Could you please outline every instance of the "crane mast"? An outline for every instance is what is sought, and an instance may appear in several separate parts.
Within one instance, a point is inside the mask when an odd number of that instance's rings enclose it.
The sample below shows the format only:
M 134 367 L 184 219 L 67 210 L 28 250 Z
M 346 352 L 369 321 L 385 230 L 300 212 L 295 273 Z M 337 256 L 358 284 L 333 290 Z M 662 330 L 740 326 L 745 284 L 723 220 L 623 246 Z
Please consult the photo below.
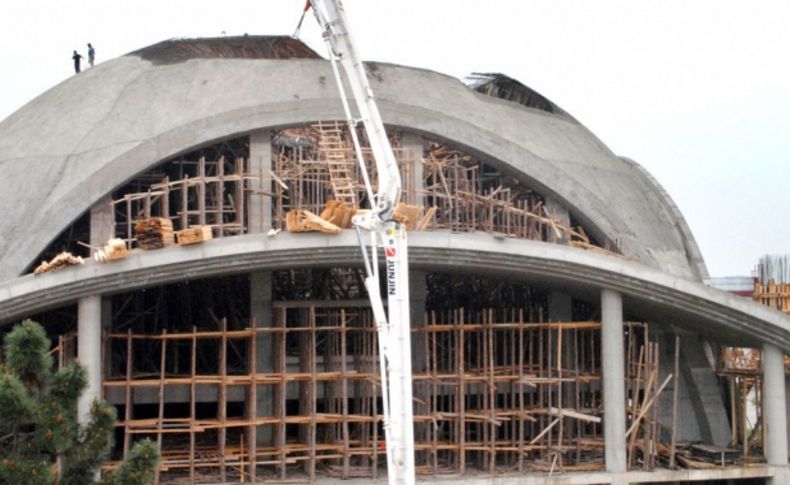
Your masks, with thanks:
M 388 480 L 391 485 L 415 484 L 412 387 L 408 254 L 406 227 L 393 219 L 401 194 L 401 179 L 396 160 L 388 138 L 363 64 L 357 52 L 341 0 L 324 0 L 324 10 L 319 9 L 318 0 L 308 0 L 322 29 L 330 60 L 370 203 L 370 211 L 353 219 L 360 243 L 367 275 L 365 281 L 378 333 L 380 368 L 388 473 Z M 357 136 L 356 127 L 360 120 L 364 127 L 375 163 L 378 177 L 378 188 L 374 194 Z M 384 308 L 379 281 L 378 248 L 383 248 L 387 289 L 387 312 Z M 355 120 L 350 108 L 338 64 L 342 66 L 360 117 Z M 365 245 L 365 232 L 369 241 Z

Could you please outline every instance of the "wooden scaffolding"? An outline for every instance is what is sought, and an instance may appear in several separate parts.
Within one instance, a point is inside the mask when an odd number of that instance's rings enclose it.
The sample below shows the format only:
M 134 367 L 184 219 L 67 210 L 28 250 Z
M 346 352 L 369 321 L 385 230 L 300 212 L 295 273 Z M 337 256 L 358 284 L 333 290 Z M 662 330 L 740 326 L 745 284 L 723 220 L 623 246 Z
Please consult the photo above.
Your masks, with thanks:
M 376 477 L 386 469 L 378 378 L 376 333 L 368 307 L 305 304 L 276 306 L 272 320 L 231 331 L 223 319 L 218 329 L 175 333 L 135 334 L 130 330 L 105 334 L 105 393 L 121 396 L 118 457 L 126 453 L 135 440 L 148 436 L 164 447 L 158 478 L 170 483 L 182 480 L 190 482 L 273 480 L 315 481 L 319 476 Z M 596 470 L 603 468 L 602 409 L 600 382 L 600 324 L 596 322 L 549 323 L 532 320 L 539 316 L 523 308 L 466 313 L 463 309 L 427 315 L 424 324 L 414 328 L 415 355 L 414 396 L 417 463 L 419 474 L 461 474 L 472 469 L 495 474 L 510 472 Z M 657 346 L 649 342 L 646 324 L 628 324 L 624 337 L 626 345 L 626 387 L 629 398 L 628 423 L 634 429 L 629 447 L 632 467 L 654 468 L 658 454 L 657 394 L 659 390 Z M 271 366 L 260 365 L 260 344 L 272 351 Z

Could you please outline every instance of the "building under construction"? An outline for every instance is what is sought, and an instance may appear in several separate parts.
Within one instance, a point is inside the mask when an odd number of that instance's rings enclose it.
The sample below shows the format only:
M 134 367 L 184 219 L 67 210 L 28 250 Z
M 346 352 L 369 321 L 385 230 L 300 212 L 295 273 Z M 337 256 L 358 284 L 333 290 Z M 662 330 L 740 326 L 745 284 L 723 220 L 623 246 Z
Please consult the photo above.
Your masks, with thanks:
M 81 405 L 103 395 L 119 412 L 112 459 L 120 460 L 137 440 L 150 437 L 162 446 L 158 483 L 307 483 L 325 480 L 383 480 L 386 474 L 376 329 L 363 282 L 362 258 L 349 217 L 370 205 L 329 62 L 291 37 L 249 37 L 164 41 L 96 66 L 52 88 L 0 123 L 0 205 L 0 321 L 6 326 L 28 317 L 45 324 L 61 364 L 77 357 L 90 373 L 90 388 Z M 398 216 L 409 228 L 414 428 L 418 481 L 614 483 L 744 480 L 789 483 L 784 355 L 790 346 L 790 290 L 777 281 L 763 282 L 777 303 L 774 308 L 709 287 L 704 261 L 683 216 L 657 181 L 636 162 L 615 155 L 584 126 L 544 96 L 502 74 L 474 74 L 463 82 L 428 70 L 374 63 L 366 65 L 404 180 Z M 364 148 L 363 160 L 375 181 L 375 166 Z

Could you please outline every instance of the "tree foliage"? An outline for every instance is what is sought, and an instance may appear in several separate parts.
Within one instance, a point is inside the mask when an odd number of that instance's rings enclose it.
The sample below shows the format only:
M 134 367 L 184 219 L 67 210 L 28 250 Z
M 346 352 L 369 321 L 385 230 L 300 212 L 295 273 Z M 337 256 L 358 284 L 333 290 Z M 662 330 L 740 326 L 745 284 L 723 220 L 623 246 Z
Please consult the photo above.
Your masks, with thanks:
M 36 322 L 27 319 L 6 335 L 4 343 L 4 362 L 0 366 L 0 483 L 83 485 L 93 483 L 101 464 L 106 458 L 112 445 L 112 435 L 116 417 L 114 409 L 103 400 L 95 400 L 92 405 L 88 422 L 81 425 L 78 419 L 78 401 L 87 384 L 87 371 L 75 362 L 53 373 L 53 360 L 49 353 L 49 341 L 43 328 Z M 128 485 L 149 483 L 159 458 L 156 445 L 147 440 L 136 445 L 128 458 L 109 479 L 109 483 Z

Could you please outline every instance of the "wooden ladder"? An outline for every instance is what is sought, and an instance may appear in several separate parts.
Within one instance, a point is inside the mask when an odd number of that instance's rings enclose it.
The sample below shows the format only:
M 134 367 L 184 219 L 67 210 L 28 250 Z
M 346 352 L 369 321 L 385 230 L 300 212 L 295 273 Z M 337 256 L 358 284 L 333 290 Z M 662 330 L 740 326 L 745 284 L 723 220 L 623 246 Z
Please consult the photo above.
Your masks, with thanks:
M 341 201 L 351 207 L 357 207 L 357 196 L 355 187 L 354 170 L 357 163 L 352 151 L 341 138 L 342 128 L 338 121 L 320 122 L 313 127 L 319 132 L 317 156 L 319 160 L 325 162 L 329 173 L 331 184 L 335 199 Z

